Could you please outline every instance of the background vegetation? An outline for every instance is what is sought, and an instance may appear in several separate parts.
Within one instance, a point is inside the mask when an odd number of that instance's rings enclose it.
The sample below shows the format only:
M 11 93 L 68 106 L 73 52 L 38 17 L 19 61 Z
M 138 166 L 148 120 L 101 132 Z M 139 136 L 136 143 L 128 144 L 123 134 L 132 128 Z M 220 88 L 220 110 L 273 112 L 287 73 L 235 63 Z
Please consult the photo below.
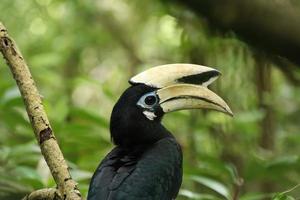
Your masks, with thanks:
M 184 149 L 184 180 L 178 199 L 236 199 L 247 200 L 300 198 L 300 172 L 300 134 L 300 92 L 299 87 L 300 72 L 298 67 L 287 60 L 276 59 L 265 45 L 258 45 L 243 32 L 240 39 L 240 30 L 246 30 L 228 26 L 219 28 L 220 21 L 232 12 L 216 15 L 210 24 L 211 15 L 199 15 L 200 10 L 190 11 L 192 3 L 186 7 L 176 1 L 102 0 L 94 1 L 30 0 L 1 0 L 0 9 L 0 18 L 15 39 L 30 67 L 44 100 L 44 104 L 63 152 L 71 168 L 72 175 L 79 183 L 81 192 L 86 195 L 90 178 L 98 163 L 112 147 L 108 128 L 110 113 L 114 104 L 124 89 L 128 87 L 127 80 L 134 74 L 153 66 L 168 63 L 196 63 L 217 68 L 224 74 L 211 88 L 227 101 L 235 114 L 233 119 L 219 113 L 206 111 L 188 111 L 172 113 L 165 117 L 163 122 L 167 128 L 173 132 Z M 20 95 L 6 64 L 0 58 L 0 200 L 19 199 L 32 190 L 54 186 L 54 182 L 41 155 L 28 120 Z M 299 1 L 281 1 L 282 6 L 299 6 Z M 283 55 L 297 63 L 297 57 Z M 269 23 L 277 23 L 276 19 L 269 16 Z M 270 40 L 275 44 L 280 41 Z

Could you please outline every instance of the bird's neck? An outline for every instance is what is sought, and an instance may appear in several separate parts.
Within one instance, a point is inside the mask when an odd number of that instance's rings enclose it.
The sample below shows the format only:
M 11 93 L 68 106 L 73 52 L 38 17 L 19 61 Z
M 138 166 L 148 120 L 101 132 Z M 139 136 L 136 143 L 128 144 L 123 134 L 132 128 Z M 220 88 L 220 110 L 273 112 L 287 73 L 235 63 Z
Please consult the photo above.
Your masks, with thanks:
M 171 133 L 160 123 L 150 123 L 152 122 L 146 123 L 119 123 L 117 124 L 112 121 L 111 122 L 110 130 L 111 132 L 111 137 L 114 143 L 119 146 L 127 148 L 133 148 L 137 146 L 154 144 L 156 142 L 166 137 L 173 137 Z

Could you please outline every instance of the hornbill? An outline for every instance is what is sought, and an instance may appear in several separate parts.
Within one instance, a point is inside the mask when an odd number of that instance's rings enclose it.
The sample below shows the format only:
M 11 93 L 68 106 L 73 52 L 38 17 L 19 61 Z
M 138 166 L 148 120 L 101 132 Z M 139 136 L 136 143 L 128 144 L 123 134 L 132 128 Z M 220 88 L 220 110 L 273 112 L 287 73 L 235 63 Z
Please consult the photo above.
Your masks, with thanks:
M 88 194 L 88 200 L 168 200 L 175 199 L 178 193 L 182 180 L 182 152 L 180 146 L 171 133 L 161 124 L 161 120 L 164 114 L 170 112 L 183 109 L 204 108 L 213 109 L 231 115 L 233 114 L 227 104 L 217 95 L 206 87 L 220 76 L 220 72 L 212 68 L 191 64 L 169 64 L 155 67 L 145 71 L 131 78 L 129 82 L 132 85 L 123 93 L 114 107 L 111 115 L 110 128 L 111 136 L 112 140 L 116 146 L 102 161 L 96 170 L 92 178 Z

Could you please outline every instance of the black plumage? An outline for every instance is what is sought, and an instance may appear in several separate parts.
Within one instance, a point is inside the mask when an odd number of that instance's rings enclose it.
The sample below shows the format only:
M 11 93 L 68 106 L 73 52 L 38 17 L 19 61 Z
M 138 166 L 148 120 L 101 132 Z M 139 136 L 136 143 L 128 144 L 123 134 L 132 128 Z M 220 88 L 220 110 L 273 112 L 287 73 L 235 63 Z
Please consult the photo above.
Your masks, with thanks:
M 144 94 L 154 91 L 156 88 L 150 87 L 142 84 L 138 84 L 127 89 L 120 98 L 114 107 L 111 117 L 111 122 L 110 126 L 111 136 L 116 146 L 102 161 L 95 172 L 92 178 L 89 189 L 88 200 L 168 200 L 175 199 L 178 193 L 181 184 L 182 174 L 182 153 L 179 145 L 169 131 L 164 128 L 160 122 L 164 113 L 158 104 L 153 107 L 153 111 L 156 116 L 154 120 L 149 120 L 143 113 L 143 109 L 136 104 Z M 150 103 L 152 99 L 148 98 Z

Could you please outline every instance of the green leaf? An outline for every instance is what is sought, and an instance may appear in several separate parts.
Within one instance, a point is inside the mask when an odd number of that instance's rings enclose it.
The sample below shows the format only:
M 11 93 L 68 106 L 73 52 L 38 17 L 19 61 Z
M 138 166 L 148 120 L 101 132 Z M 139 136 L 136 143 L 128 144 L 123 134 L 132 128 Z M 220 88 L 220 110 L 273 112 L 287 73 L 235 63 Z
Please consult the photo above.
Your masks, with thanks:
M 270 199 L 272 196 L 272 194 L 262 194 L 252 193 L 248 193 L 240 197 L 240 200 L 259 200 Z
M 219 200 L 221 199 L 210 194 L 201 194 L 185 189 L 181 189 L 179 193 L 180 196 L 183 196 L 189 198 L 187 199 L 200 200 Z
M 287 193 L 291 192 L 300 186 L 300 184 L 297 184 L 297 185 L 285 191 L 280 193 L 276 193 L 273 197 L 272 200 L 295 200 L 295 198 L 291 196 L 287 195 Z
M 213 190 L 227 199 L 231 199 L 231 196 L 228 188 L 223 184 L 217 181 L 206 177 L 198 176 L 191 176 L 190 178 L 198 183 L 199 183 Z
M 296 199 L 292 197 L 285 194 L 279 193 L 275 194 L 275 196 L 271 199 L 274 200 L 294 200 Z

